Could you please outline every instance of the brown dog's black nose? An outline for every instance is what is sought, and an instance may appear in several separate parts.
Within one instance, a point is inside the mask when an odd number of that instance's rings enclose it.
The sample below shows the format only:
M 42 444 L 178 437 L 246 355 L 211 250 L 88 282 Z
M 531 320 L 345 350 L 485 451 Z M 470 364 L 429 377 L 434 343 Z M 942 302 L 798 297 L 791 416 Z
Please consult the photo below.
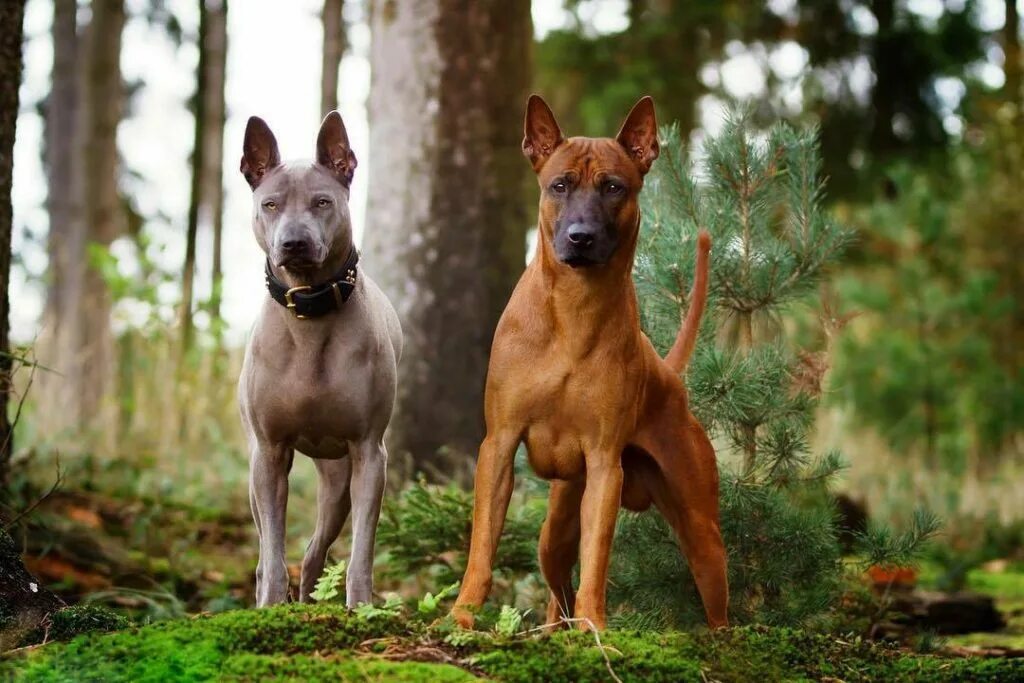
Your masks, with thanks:
M 594 241 L 594 232 L 586 226 L 582 224 L 574 224 L 569 226 L 567 232 L 567 236 L 569 240 L 573 245 L 581 247 L 589 247 Z

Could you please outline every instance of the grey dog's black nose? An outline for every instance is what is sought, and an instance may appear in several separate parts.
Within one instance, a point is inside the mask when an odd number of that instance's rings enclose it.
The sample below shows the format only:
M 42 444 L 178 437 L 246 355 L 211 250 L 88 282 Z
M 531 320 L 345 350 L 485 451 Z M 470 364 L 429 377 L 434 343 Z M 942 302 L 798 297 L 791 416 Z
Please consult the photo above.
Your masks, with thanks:
M 594 232 L 582 224 L 574 224 L 569 226 L 567 233 L 569 241 L 574 245 L 584 247 L 589 247 L 594 241 Z
M 286 252 L 293 253 L 303 251 L 308 248 L 308 241 L 301 239 L 288 239 L 281 242 L 281 249 Z

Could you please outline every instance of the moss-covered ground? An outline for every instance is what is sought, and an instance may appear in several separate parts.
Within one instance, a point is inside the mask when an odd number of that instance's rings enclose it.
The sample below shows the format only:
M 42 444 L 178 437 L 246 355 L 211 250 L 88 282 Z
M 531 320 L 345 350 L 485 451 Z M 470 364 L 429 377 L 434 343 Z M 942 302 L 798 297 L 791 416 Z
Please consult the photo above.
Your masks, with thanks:
M 1024 681 L 1024 659 L 948 658 L 911 654 L 857 640 L 809 634 L 798 630 L 749 627 L 717 632 L 646 634 L 610 631 L 602 635 L 600 648 L 591 633 L 528 634 L 507 638 L 491 634 L 458 632 L 443 624 L 429 629 L 391 616 L 359 617 L 340 607 L 290 605 L 270 609 L 231 611 L 216 615 L 174 620 L 110 633 L 87 633 L 67 642 L 49 644 L 8 654 L 0 663 L 0 680 L 51 681 L 349 680 L 458 681 L 487 678 L 505 681 L 612 681 L 610 670 L 622 681 L 801 681 L 808 680 L 881 681 Z

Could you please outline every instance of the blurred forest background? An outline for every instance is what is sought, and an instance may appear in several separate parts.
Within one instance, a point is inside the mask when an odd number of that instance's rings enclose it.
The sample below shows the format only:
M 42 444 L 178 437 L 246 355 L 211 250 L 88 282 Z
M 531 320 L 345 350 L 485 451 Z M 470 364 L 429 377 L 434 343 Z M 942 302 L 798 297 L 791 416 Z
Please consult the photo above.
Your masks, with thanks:
M 0 479 L 6 523 L 33 571 L 68 599 L 88 598 L 160 617 L 248 603 L 255 555 L 246 491 L 247 463 L 234 398 L 244 339 L 263 295 L 262 258 L 249 232 L 249 191 L 236 170 L 246 117 L 263 115 L 279 135 L 285 156 L 311 156 L 316 127 L 323 113 L 341 107 L 359 160 L 352 205 L 365 268 L 390 296 L 402 318 L 407 343 L 391 435 L 391 483 L 406 496 L 386 513 L 381 543 L 412 544 L 396 523 L 429 489 L 460 511 L 482 430 L 482 396 L 491 332 L 531 251 L 537 190 L 519 148 L 526 95 L 543 93 L 567 134 L 612 135 L 639 95 L 650 94 L 696 173 L 733 107 L 764 137 L 778 120 L 819 133 L 826 211 L 850 230 L 851 242 L 813 290 L 813 312 L 747 316 L 748 344 L 787 333 L 801 348 L 792 372 L 816 387 L 815 426 L 807 436 L 813 451 L 840 450 L 849 466 L 836 483 L 851 514 L 906 525 L 923 505 L 946 522 L 929 576 L 963 586 L 970 572 L 993 560 L 1020 564 L 1024 521 L 1024 306 L 1024 103 L 1020 8 L 1015 0 L 561 0 L 252 2 L 240 0 L 28 0 L 3 4 L 3 111 L 0 117 L 0 268 L 10 304 L 2 309 L 6 411 L 0 410 Z M 293 476 L 289 539 L 296 544 L 312 530 L 313 467 L 299 458 Z M 1024 578 L 1011 593 L 1024 612 Z M 723 467 L 740 469 L 723 450 Z M 515 560 L 528 568 L 532 549 Z

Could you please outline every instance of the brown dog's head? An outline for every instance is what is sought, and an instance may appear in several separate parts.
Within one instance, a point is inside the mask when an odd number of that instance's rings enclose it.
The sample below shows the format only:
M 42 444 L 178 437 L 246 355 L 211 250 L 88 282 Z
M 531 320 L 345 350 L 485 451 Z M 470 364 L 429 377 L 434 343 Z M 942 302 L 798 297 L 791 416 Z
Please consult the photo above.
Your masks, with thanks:
M 290 281 L 318 281 L 331 274 L 347 256 L 352 244 L 352 230 L 348 206 L 349 188 L 357 162 L 351 149 L 341 116 L 335 111 L 325 116 L 318 134 L 315 163 L 282 163 L 275 137 L 266 123 L 258 117 L 250 117 L 246 128 L 240 169 L 253 191 L 253 228 L 256 239 L 275 267 L 284 270 Z
M 659 154 L 654 106 L 651 97 L 644 97 L 632 108 L 616 138 L 564 138 L 551 110 L 541 97 L 532 94 L 528 102 L 522 148 L 537 174 L 541 190 L 540 228 L 558 261 L 574 268 L 606 264 L 612 257 L 621 243 L 635 244 L 639 213 L 638 200 L 644 177 Z

